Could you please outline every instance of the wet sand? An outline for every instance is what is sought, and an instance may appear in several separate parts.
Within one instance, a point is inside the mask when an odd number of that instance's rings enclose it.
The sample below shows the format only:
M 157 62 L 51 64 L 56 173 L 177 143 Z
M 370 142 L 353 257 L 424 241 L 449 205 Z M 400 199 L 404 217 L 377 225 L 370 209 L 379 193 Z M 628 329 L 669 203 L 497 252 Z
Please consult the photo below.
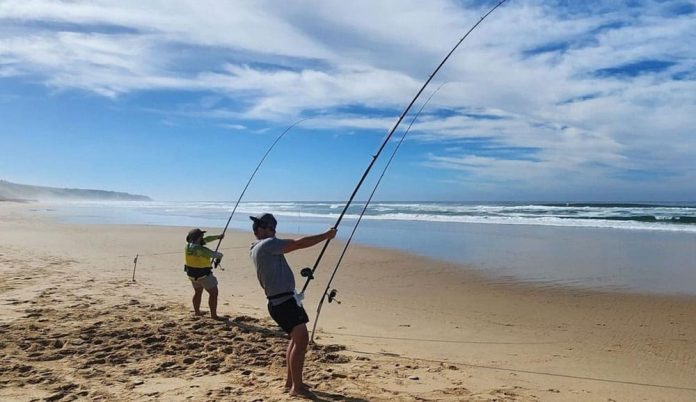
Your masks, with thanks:
M 598 292 L 531 286 L 487 279 L 462 267 L 389 250 L 355 246 L 346 258 L 334 283 L 341 303 L 325 304 L 316 338 L 307 358 L 306 379 L 321 400 L 491 400 L 556 401 L 639 400 L 692 401 L 696 396 L 696 298 Z M 222 322 L 191 315 L 191 288 L 182 270 L 182 253 L 187 228 L 151 226 L 61 224 L 42 216 L 40 204 L 2 203 L 0 210 L 0 399 L 9 401 L 126 400 L 292 400 L 283 391 L 286 337 L 267 317 L 265 301 L 247 254 L 251 233 L 229 233 L 222 246 L 224 271 L 215 271 L 220 283 L 219 313 L 229 318 Z M 330 246 L 304 303 L 313 321 L 316 304 L 336 260 L 339 241 Z M 295 270 L 314 263 L 319 247 L 287 256 Z M 139 254 L 135 282 L 131 281 L 134 255 Z

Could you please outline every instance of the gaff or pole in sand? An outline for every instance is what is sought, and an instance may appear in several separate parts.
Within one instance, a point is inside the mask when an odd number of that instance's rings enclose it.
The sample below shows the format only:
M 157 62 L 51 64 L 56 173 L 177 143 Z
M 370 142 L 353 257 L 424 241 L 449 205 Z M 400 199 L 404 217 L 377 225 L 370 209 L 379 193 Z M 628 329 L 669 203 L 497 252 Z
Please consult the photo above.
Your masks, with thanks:
M 133 261 L 134 265 L 132 278 L 132 282 L 135 282 L 135 274 L 137 265 L 138 257 L 139 256 L 137 253 Z

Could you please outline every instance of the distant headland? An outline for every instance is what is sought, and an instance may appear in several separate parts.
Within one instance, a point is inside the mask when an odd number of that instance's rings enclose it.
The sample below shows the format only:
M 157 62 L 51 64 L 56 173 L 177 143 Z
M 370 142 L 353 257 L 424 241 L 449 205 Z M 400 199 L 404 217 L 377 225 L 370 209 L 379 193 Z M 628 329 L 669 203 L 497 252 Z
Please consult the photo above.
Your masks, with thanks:
M 4 180 L 0 180 L 0 201 L 8 201 L 21 202 L 36 201 L 59 200 L 74 200 L 72 201 L 85 200 L 122 201 L 152 201 L 151 197 L 121 192 L 90 189 L 84 189 L 62 188 L 28 185 L 9 182 Z

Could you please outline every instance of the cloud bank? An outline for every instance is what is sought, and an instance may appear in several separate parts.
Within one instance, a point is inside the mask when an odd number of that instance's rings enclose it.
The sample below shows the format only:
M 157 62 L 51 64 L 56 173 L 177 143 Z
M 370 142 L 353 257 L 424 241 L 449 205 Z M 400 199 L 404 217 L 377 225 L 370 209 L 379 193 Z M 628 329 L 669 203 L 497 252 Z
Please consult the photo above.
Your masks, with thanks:
M 250 1 L 82 1 L 7 0 L 0 2 L 0 78 L 39 84 L 54 92 L 76 91 L 112 99 L 145 91 L 184 92 L 225 101 L 198 103 L 194 112 L 187 103 L 179 111 L 222 120 L 221 124 L 242 128 L 255 121 L 287 122 L 302 117 L 314 117 L 307 125 L 315 129 L 386 131 L 446 52 L 494 3 L 475 1 L 302 1 L 290 2 Z M 412 140 L 442 147 L 422 155 L 422 166 L 449 172 L 451 179 L 486 197 L 487 187 L 502 186 L 512 193 L 543 194 L 548 187 L 580 196 L 600 187 L 623 191 L 627 197 L 646 197 L 641 183 L 650 183 L 650 191 L 670 193 L 670 197 L 695 197 L 696 147 L 696 1 L 599 1 L 579 2 L 511 0 L 481 25 L 465 42 L 438 76 L 438 83 L 447 82 L 412 129 Z

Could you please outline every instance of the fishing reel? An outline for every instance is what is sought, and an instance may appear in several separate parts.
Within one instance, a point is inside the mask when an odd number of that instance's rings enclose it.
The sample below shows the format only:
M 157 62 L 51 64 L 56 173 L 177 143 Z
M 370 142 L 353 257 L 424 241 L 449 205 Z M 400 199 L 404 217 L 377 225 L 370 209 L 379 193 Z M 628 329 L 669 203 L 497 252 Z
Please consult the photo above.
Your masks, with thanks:
M 332 289 L 328 294 L 328 302 L 330 303 L 336 300 L 337 304 L 341 304 L 341 302 L 340 301 L 336 299 L 337 291 L 336 289 Z
M 314 278 L 313 273 L 311 268 L 307 267 L 303 268 L 302 268 L 300 272 L 301 276 L 304 277 L 308 278 L 309 280 L 313 280 Z

